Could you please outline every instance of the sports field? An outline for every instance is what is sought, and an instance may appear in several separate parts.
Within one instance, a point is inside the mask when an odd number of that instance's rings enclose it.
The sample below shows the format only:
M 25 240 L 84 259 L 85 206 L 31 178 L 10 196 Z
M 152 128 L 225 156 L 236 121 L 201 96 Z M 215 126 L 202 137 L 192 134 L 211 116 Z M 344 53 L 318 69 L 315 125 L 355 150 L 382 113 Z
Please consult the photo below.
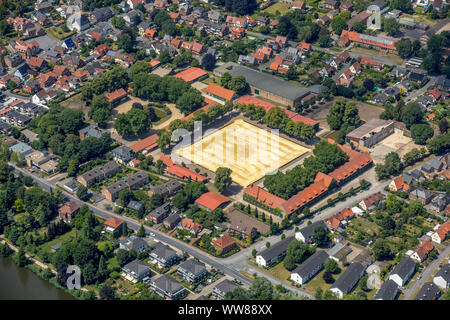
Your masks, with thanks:
M 206 136 L 189 146 L 176 150 L 181 157 L 200 165 L 214 172 L 219 167 L 229 167 L 232 171 L 231 177 L 234 181 L 244 187 L 245 187 L 264 176 L 266 174 L 274 171 L 286 163 L 311 150 L 281 137 L 275 133 L 261 129 L 242 120 L 238 119 L 227 126 Z

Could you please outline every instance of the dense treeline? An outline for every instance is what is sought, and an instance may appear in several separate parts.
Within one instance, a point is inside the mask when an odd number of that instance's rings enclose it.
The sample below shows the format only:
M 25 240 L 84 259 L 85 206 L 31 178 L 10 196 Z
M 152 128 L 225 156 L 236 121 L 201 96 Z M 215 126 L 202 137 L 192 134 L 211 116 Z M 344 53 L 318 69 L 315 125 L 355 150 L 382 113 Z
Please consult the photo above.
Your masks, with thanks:
M 299 165 L 290 170 L 286 171 L 286 173 L 278 172 L 273 175 L 266 175 L 264 182 L 264 187 L 270 192 L 280 197 L 285 199 L 289 198 L 312 183 L 315 177 L 318 172 L 326 173 L 330 172 L 344 163 L 348 160 L 348 156 L 337 146 L 323 140 L 316 144 L 313 152 L 315 156 L 311 156 L 305 159 L 303 165 Z
M 314 16 L 308 13 L 302 12 L 302 10 L 294 10 L 281 17 L 277 26 L 277 34 L 285 36 L 290 40 L 297 41 L 305 41 L 309 43 L 315 42 L 318 38 L 321 27 L 317 24 L 313 22 Z
M 84 85 L 81 89 L 81 96 L 84 101 L 91 101 L 94 95 L 99 95 L 108 91 L 113 91 L 120 88 L 127 86 L 129 81 L 128 73 L 125 69 L 118 66 L 114 66 L 111 70 L 108 70 L 105 74 L 98 78 L 96 78 L 89 82 Z
M 295 122 L 291 120 L 283 110 L 279 107 L 273 107 L 268 111 L 264 117 L 264 122 L 270 127 L 279 129 L 294 137 L 304 141 L 308 141 L 312 139 L 315 135 L 315 130 L 313 126 L 308 124 L 305 124 L 301 122 Z
M 37 149 L 41 150 L 48 149 L 52 152 L 61 157 L 59 164 L 59 169 L 64 170 L 77 170 L 78 165 L 90 160 L 98 157 L 110 150 L 113 141 L 108 134 L 103 134 L 100 138 L 90 137 L 80 141 L 79 134 L 79 130 L 86 126 L 82 111 L 62 107 L 58 105 L 53 105 L 48 112 L 30 121 L 28 128 L 34 132 L 39 133 L 39 141 L 34 142 L 32 146 Z

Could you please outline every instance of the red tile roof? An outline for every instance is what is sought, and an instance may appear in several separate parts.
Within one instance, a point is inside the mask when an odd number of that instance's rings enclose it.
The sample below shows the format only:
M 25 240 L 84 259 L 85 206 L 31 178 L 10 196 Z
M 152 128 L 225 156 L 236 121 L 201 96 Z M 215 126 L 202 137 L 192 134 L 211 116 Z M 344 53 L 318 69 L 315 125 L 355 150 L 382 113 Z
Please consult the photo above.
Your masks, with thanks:
M 334 228 L 335 229 L 337 229 L 341 223 L 341 221 L 343 221 L 353 217 L 354 215 L 354 213 L 351 208 L 347 208 L 335 214 L 329 218 L 326 222 L 328 224 Z
M 204 182 L 204 181 L 208 180 L 208 178 L 201 175 L 180 165 L 174 164 L 173 166 L 169 167 L 168 172 L 172 174 L 181 178 L 186 179 L 191 178 L 191 180 L 196 181 Z
M 181 228 L 188 231 L 192 230 L 196 233 L 198 233 L 203 227 L 202 225 L 196 222 L 189 218 L 183 218 L 180 222 Z
M 215 96 L 217 96 L 226 100 L 231 100 L 235 94 L 235 92 L 222 87 L 217 85 L 213 83 L 209 83 L 207 88 L 204 91 Z
M 65 216 L 70 215 L 71 215 L 75 212 L 80 209 L 80 206 L 77 204 L 73 202 L 67 202 L 60 208 L 59 209 L 59 213 L 65 215 Z
M 340 38 L 348 39 L 349 41 L 354 42 L 361 43 L 378 47 L 384 49 L 392 50 L 395 51 L 396 49 L 395 45 L 395 41 L 389 39 L 378 37 L 366 35 L 351 31 L 345 30 L 343 30 L 341 34 Z
M 380 67 L 382 66 L 382 63 L 374 60 L 371 57 L 367 56 L 362 56 L 361 59 L 360 64 L 363 65 L 370 65 Z
M 153 67 L 154 67 L 160 64 L 161 62 L 158 60 L 153 59 L 148 63 Z
M 447 221 L 439 227 L 436 231 L 436 232 L 441 240 L 443 240 L 450 231 L 450 221 Z M 446 211 L 450 206 L 450 204 L 448 207 L 447 205 Z
M 124 222 L 114 217 L 112 217 L 110 218 L 104 222 L 104 225 L 108 227 L 110 227 L 116 229 L 120 227 L 123 223 Z
M 194 202 L 201 206 L 202 206 L 212 211 L 219 207 L 221 205 L 230 201 L 228 198 L 216 193 L 212 192 L 207 192 L 202 195 Z
M 180 72 L 173 76 L 176 78 L 182 79 L 187 82 L 190 82 L 195 80 L 207 74 L 208 73 L 204 70 L 200 68 L 195 67 L 191 67 L 187 69 Z
M 127 92 L 122 88 L 119 89 L 114 91 L 110 93 L 106 93 L 105 95 L 108 101 L 111 103 L 117 100 L 118 99 L 125 97 L 127 94 Z
M 214 246 L 223 250 L 223 249 L 227 248 L 231 246 L 235 246 L 236 244 L 235 240 L 230 236 L 228 235 L 223 235 L 223 236 L 216 238 L 211 241 Z
M 157 134 L 153 134 L 153 135 L 141 140 L 130 146 L 130 148 L 136 153 L 145 150 L 149 151 L 158 146 L 157 145 L 158 136 Z
M 396 190 L 405 190 L 405 191 L 409 190 L 409 185 L 405 183 L 401 175 L 395 179 L 393 181 L 395 185 Z
M 431 90 L 428 92 L 428 96 L 429 95 L 433 96 L 435 100 L 439 100 L 441 97 L 441 92 L 437 89 L 435 88 Z
M 256 185 L 253 184 L 244 189 L 244 193 L 256 199 L 256 201 L 257 201 L 274 209 L 280 207 L 285 201 L 285 200 L 272 194 L 264 189 Z
M 161 154 L 160 159 L 163 163 L 165 165 L 168 167 L 170 167 L 174 165 L 174 164 L 171 158 L 167 156 L 163 155 L 162 156 Z
M 434 247 L 430 240 L 429 240 L 420 244 L 416 251 L 415 251 L 419 257 L 421 261 L 428 255 L 428 253 L 434 249 Z

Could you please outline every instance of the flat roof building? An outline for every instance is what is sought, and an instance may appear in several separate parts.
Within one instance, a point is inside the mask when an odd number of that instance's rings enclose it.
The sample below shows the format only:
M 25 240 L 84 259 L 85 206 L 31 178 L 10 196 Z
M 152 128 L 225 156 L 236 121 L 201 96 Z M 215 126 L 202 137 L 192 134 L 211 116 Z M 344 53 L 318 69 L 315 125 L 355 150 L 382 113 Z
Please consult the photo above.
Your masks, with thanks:
M 390 120 L 372 119 L 367 122 L 354 130 L 347 134 L 346 138 L 349 143 L 353 143 L 364 147 L 369 148 L 393 133 L 394 133 L 394 121 Z

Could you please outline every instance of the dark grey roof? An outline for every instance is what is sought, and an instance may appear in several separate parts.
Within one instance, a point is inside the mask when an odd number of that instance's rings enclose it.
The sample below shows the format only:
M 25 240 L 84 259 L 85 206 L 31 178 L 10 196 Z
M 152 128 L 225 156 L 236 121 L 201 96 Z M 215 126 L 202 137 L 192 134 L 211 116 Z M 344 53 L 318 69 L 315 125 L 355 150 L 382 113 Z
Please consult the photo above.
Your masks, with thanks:
M 164 215 L 168 214 L 168 212 L 170 212 L 172 206 L 171 203 L 167 202 L 168 203 L 165 203 L 159 207 L 155 209 L 151 212 L 150 211 L 150 215 L 155 217 L 157 218 Z
M 189 259 L 180 264 L 179 269 L 183 269 L 190 273 L 194 274 L 195 275 L 203 273 L 206 269 L 205 265 L 202 263 L 194 259 Z
M 237 288 L 238 288 L 238 285 L 228 279 L 226 279 L 224 280 L 215 286 L 215 289 L 225 293 L 225 294 L 232 291 Z
M 360 263 L 358 262 L 354 262 L 349 265 L 349 266 L 344 272 L 336 281 L 331 288 L 337 288 L 341 290 L 342 292 L 346 293 L 350 292 L 354 284 L 356 279 L 360 279 L 361 276 L 364 270 L 364 266 Z
M 0 131 L 8 131 L 12 129 L 12 126 L 5 122 L 1 120 L 0 121 Z
M 427 77 L 423 74 L 412 71 L 408 76 L 408 79 L 412 81 L 415 81 L 420 82 L 425 80 L 426 78 Z
M 393 270 L 390 275 L 392 275 L 397 274 L 400 278 L 404 280 L 411 270 L 412 269 L 416 267 L 416 263 L 411 259 L 409 257 L 405 257 L 397 264 Z
M 124 145 L 122 145 L 112 150 L 112 153 L 116 156 L 120 158 L 125 161 L 127 161 L 131 160 L 133 153 L 132 149 Z
M 434 277 L 442 277 L 446 282 L 450 282 L 450 264 L 447 264 L 443 266 Z
M 386 280 L 383 284 L 382 286 L 377 292 L 374 297 L 374 300 L 393 300 L 398 290 L 398 285 L 392 280 Z
M 270 260 L 279 255 L 286 250 L 290 242 L 294 240 L 294 236 L 289 236 L 291 237 L 287 237 L 283 240 L 276 243 L 270 247 L 262 251 L 259 255 L 263 257 L 266 261 Z
M 327 232 L 327 227 L 325 223 L 321 220 L 319 221 L 317 221 L 299 230 L 298 232 L 302 234 L 305 238 L 309 238 L 313 236 L 314 232 L 317 227 L 322 226 Z
M 291 100 L 295 100 L 304 97 L 311 91 L 305 88 L 300 87 L 291 83 L 265 73 L 233 63 L 228 64 L 230 65 L 224 66 L 224 72 L 229 72 L 233 76 L 244 76 L 249 85 L 254 87 L 285 98 Z
M 132 200 L 132 201 L 129 202 L 127 208 L 129 208 L 134 210 L 138 210 L 144 205 L 141 202 Z
M 432 282 L 428 282 L 423 285 L 423 286 L 417 295 L 416 294 L 415 300 L 432 300 L 437 299 L 440 295 L 439 287 Z
M 313 270 L 316 270 L 319 265 L 323 266 L 326 261 L 328 260 L 329 256 L 325 251 L 317 251 L 303 263 L 291 272 L 297 274 L 301 277 L 303 278 L 308 276 L 311 274 Z
M 173 179 L 163 184 L 156 187 L 155 186 L 154 193 L 162 194 L 167 192 L 170 194 L 171 194 L 182 188 L 182 184 L 177 180 Z
M 137 249 L 143 247 L 148 247 L 148 244 L 141 238 L 134 235 L 130 236 L 130 237 L 120 241 L 120 243 L 124 245 L 130 249 Z
M 156 287 L 170 294 L 174 294 L 181 290 L 183 288 L 184 288 L 182 284 L 178 281 L 167 275 L 163 274 L 162 276 L 157 279 L 156 278 L 153 282 Z
M 170 248 L 170 247 L 159 242 L 155 244 L 154 245 L 154 249 L 151 254 L 157 255 L 159 258 L 166 259 L 174 255 L 176 255 L 176 252 Z
M 420 199 L 429 199 L 435 196 L 434 195 L 431 191 L 418 187 L 420 188 L 418 188 L 411 192 L 411 194 L 415 196 Z
M 85 136 L 85 137 L 89 137 L 94 136 L 92 137 L 100 138 L 102 134 L 102 133 L 96 125 L 90 125 L 80 130 Z
M 128 270 L 137 274 L 138 275 L 151 269 L 150 268 L 146 263 L 145 263 L 138 259 L 136 259 L 127 264 L 123 267 L 124 270 Z
M 170 213 L 166 219 L 165 218 L 166 223 L 171 224 L 178 222 L 180 220 L 180 216 L 179 215 L 175 213 L 171 213 L 171 215 Z

